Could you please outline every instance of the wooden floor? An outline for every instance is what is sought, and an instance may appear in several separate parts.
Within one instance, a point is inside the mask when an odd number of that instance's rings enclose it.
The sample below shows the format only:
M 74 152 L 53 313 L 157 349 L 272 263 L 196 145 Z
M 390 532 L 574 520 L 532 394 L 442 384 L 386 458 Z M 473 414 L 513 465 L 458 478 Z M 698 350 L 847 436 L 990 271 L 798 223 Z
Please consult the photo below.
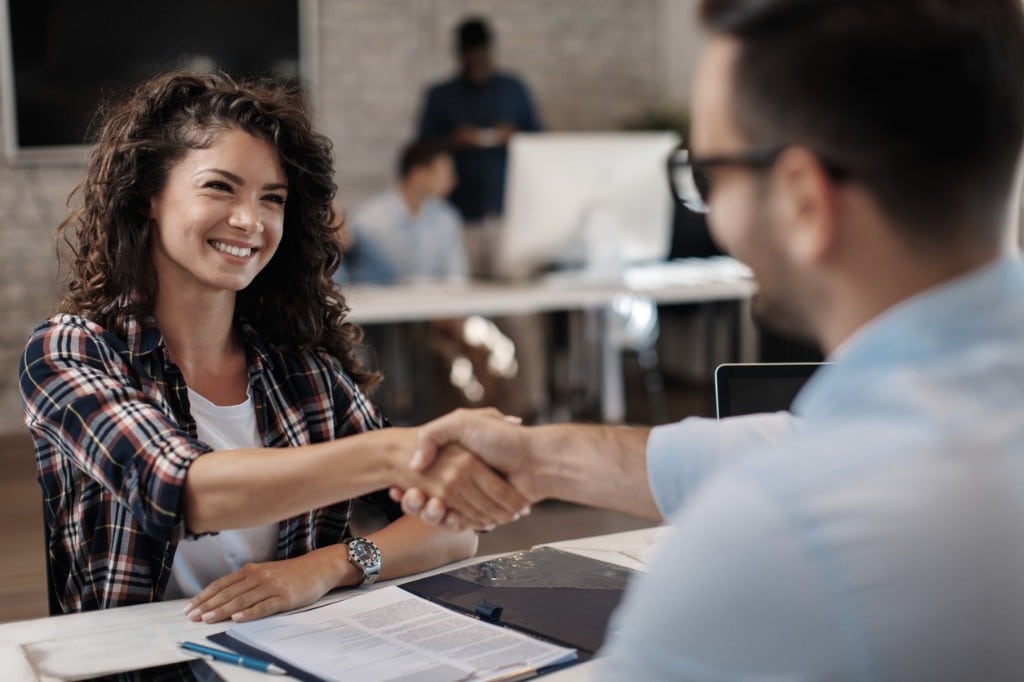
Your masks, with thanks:
M 28 435 L 0 435 L 0 543 L 0 622 L 47 616 L 47 607 L 40 490 L 36 482 L 33 449 Z M 482 555 L 528 548 L 539 543 L 629 530 L 649 526 L 649 522 L 620 514 L 552 501 L 535 506 L 533 513 L 515 524 L 502 527 L 482 536 L 479 551 Z M 668 406 L 670 413 L 678 416 L 707 413 L 710 399 L 705 388 L 685 388 L 668 391 Z
M 35 467 L 32 443 L 27 435 L 0 436 L 0 537 L 3 549 L 0 553 L 0 621 L 4 621 L 44 616 L 48 613 L 47 607 L 41 493 L 35 479 Z

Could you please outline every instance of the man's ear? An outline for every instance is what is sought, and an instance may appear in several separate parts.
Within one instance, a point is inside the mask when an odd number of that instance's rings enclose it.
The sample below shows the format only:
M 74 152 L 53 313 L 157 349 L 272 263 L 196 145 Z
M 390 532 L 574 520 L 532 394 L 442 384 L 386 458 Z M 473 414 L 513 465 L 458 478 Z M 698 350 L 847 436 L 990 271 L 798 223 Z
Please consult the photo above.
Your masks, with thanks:
M 773 170 L 779 204 L 781 224 L 786 236 L 785 243 L 796 260 L 806 263 L 817 262 L 827 257 L 837 243 L 836 199 L 833 183 L 817 156 L 805 147 L 794 146 L 785 150 L 776 161 Z

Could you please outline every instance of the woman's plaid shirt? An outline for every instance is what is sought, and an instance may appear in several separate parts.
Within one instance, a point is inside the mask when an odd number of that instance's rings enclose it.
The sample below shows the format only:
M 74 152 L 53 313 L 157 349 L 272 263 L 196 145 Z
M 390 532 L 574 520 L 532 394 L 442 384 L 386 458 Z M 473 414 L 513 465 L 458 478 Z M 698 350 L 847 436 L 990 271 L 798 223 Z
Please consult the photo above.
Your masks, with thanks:
M 168 359 L 163 337 L 150 316 L 129 321 L 125 340 L 82 317 L 61 314 L 40 325 L 29 338 L 19 370 L 26 422 L 35 443 L 38 479 L 43 491 L 45 516 L 50 536 L 48 552 L 56 592 L 64 612 L 92 610 L 161 600 L 170 574 L 176 543 L 184 531 L 182 497 L 185 474 L 192 461 L 211 449 L 197 439 L 183 375 Z M 296 446 L 325 441 L 384 426 L 382 416 L 342 370 L 338 359 L 323 353 L 279 352 L 247 329 L 246 340 L 249 380 L 261 434 L 266 447 Z M 278 559 L 291 558 L 349 538 L 350 502 L 344 502 L 281 522 L 277 551 Z M 376 506 L 385 506 L 386 494 L 368 496 Z

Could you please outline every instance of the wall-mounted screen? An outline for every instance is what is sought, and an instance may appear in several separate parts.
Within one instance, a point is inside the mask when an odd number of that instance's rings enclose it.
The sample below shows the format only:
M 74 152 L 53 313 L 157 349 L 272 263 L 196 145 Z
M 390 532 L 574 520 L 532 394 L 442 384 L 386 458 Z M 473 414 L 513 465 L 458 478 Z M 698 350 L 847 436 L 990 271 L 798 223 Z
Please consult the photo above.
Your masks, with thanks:
M 99 103 L 159 72 L 179 67 L 202 71 L 224 71 L 236 77 L 267 73 L 307 83 L 314 82 L 313 49 L 315 0 L 176 0 L 172 3 L 137 0 L 0 0 L 3 120 L 7 159 L 17 162 L 77 162 L 84 158 L 90 126 Z

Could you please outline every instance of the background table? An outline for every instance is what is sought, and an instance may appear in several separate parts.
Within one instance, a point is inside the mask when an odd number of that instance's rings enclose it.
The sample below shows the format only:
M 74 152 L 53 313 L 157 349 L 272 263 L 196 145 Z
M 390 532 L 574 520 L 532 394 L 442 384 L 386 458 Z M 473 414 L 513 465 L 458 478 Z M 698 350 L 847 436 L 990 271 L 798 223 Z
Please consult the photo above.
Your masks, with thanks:
M 351 311 L 349 319 L 362 325 L 421 322 L 437 319 L 466 317 L 471 315 L 492 316 L 524 315 L 560 311 L 579 311 L 591 316 L 599 329 L 601 416 L 606 423 L 621 423 L 625 417 L 623 370 L 620 348 L 615 342 L 612 317 L 607 312 L 619 296 L 644 296 L 659 304 L 695 304 L 748 300 L 757 289 L 747 267 L 728 257 L 684 259 L 629 267 L 614 279 L 592 277 L 585 271 L 566 271 L 523 282 L 469 281 L 455 284 L 421 283 L 390 286 L 348 285 L 343 290 Z M 744 324 L 745 314 L 740 314 L 737 326 L 737 355 L 748 355 L 753 329 Z

